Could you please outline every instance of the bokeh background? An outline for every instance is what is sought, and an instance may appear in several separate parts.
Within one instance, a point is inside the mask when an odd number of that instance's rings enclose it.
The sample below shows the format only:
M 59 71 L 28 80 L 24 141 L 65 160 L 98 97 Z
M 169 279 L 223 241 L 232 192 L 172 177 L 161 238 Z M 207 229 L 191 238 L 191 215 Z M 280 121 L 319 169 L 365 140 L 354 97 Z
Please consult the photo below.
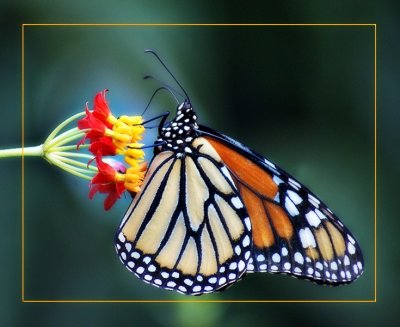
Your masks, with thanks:
M 150 74 L 173 86 L 174 82 L 157 61 L 142 50 L 149 48 L 156 50 L 188 92 L 202 123 L 231 136 L 261 153 L 297 178 L 320 196 L 355 234 L 365 254 L 365 274 L 353 285 L 335 288 L 323 287 L 284 276 L 261 274 L 251 275 L 224 292 L 193 299 L 215 300 L 374 300 L 374 34 L 372 26 L 342 26 L 194 27 L 136 26 L 114 27 L 28 26 L 25 30 L 25 142 L 27 146 L 40 144 L 54 127 L 69 116 L 82 110 L 98 91 L 109 88 L 108 98 L 115 114 L 141 114 L 157 85 L 156 81 L 143 81 L 143 76 Z M 302 322 L 312 324 L 323 319 L 327 325 L 372 323 L 384 318 L 387 325 L 395 324 L 390 315 L 398 303 L 396 273 L 399 268 L 397 237 L 398 213 L 395 209 L 400 154 L 397 146 L 398 102 L 398 70 L 392 65 L 399 51 L 393 32 L 398 25 L 395 6 L 388 2 L 362 7 L 309 5 L 300 7 L 286 5 L 279 12 L 268 6 L 243 8 L 222 2 L 212 6 L 157 2 L 150 4 L 120 1 L 72 4 L 68 2 L 21 2 L 16 3 L 0 2 L 0 82 L 2 99 L 0 139 L 2 148 L 21 146 L 21 23 L 98 23 L 217 22 L 312 23 L 378 23 L 378 264 L 377 303 L 260 303 L 21 303 L 21 178 L 20 159 L 1 160 L 0 279 L 0 321 L 2 325 L 24 325 L 35 322 L 45 325 L 93 325 L 104 326 L 122 323 L 167 326 L 237 326 L 260 323 L 286 325 Z M 40 158 L 26 158 L 25 171 L 25 300 L 194 300 L 184 296 L 152 287 L 138 280 L 120 264 L 113 247 L 114 233 L 129 202 L 127 197 L 109 212 L 103 212 L 101 196 L 89 202 L 87 183 L 58 170 Z M 147 118 L 175 109 L 174 101 L 166 94 L 159 94 L 150 106 Z M 150 130 L 146 136 L 147 143 L 154 142 L 155 134 Z

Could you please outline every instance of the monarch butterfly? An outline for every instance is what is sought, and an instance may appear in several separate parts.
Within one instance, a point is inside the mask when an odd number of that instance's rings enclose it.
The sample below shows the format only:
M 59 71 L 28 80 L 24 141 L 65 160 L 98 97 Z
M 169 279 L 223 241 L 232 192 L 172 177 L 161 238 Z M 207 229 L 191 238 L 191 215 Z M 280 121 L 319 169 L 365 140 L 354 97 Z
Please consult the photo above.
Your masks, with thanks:
M 142 189 L 133 199 L 116 233 L 116 249 L 122 263 L 141 280 L 152 285 L 190 295 L 198 295 L 219 291 L 236 282 L 247 273 L 260 272 L 281 273 L 323 284 L 336 285 L 351 283 L 363 273 L 363 260 L 360 248 L 354 237 L 331 210 L 309 190 L 290 175 L 262 156 L 231 138 L 197 123 L 197 118 L 186 92 L 157 55 L 153 51 L 147 50 L 156 56 L 185 93 L 186 99 L 178 106 L 175 118 L 166 124 L 161 122 L 153 158 L 150 163 Z

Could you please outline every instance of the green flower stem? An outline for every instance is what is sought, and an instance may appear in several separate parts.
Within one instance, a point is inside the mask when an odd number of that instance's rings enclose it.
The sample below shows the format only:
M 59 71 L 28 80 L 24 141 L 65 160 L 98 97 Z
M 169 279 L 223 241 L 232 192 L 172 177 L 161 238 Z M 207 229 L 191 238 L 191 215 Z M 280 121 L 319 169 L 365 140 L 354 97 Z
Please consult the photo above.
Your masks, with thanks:
M 68 146 L 58 146 L 53 149 L 48 149 L 47 153 L 48 152 L 57 152 L 71 151 L 76 151 L 77 149 L 77 145 L 70 145 Z M 82 149 L 86 149 L 90 147 L 90 145 L 88 144 L 84 144 L 80 145 L 78 150 Z M 65 152 L 67 153 L 69 152 Z
M 0 158 L 16 157 L 29 156 L 39 156 L 39 157 L 43 156 L 44 152 L 43 151 L 43 145 L 38 145 L 40 146 L 36 146 L 20 148 L 8 149 L 0 150 Z
M 84 113 L 86 112 L 81 112 L 79 113 L 74 115 L 67 119 L 57 126 L 47 138 L 44 144 L 46 144 L 52 141 L 57 134 L 66 126 L 73 121 L 86 114 Z
M 87 170 L 75 167 L 64 162 L 60 160 L 54 156 L 51 156 L 51 160 L 50 162 L 50 158 L 45 157 L 49 162 L 64 170 L 69 173 L 78 177 L 80 177 L 87 180 L 90 180 L 94 177 L 92 175 L 84 174 L 86 173 L 82 173 L 79 171 L 87 172 Z
M 83 137 L 85 133 L 77 128 L 73 128 L 59 135 L 53 139 L 43 145 L 47 148 L 52 148 L 57 146 L 61 146 L 68 143 L 76 140 Z
M 81 170 L 79 171 L 90 173 L 88 170 L 88 169 L 94 172 L 95 172 L 99 171 L 94 166 L 75 160 L 68 158 L 65 157 L 67 156 L 59 155 L 58 154 L 53 152 L 51 155 L 52 158 L 55 158 L 54 157 L 63 162 L 71 165 L 77 167 L 82 167 L 85 169 L 75 168 L 77 169 Z M 90 156 L 87 157 L 91 158 Z M 73 155 L 72 152 L 71 155 Z
M 62 132 L 62 130 L 72 123 L 85 114 L 85 111 L 72 116 L 57 126 L 50 134 L 42 145 L 30 147 L 0 150 L 0 158 L 34 156 L 41 157 L 50 163 L 73 175 L 90 181 L 98 171 L 97 167 L 94 165 L 89 165 L 88 162 L 93 159 L 92 155 L 85 153 L 78 153 L 77 140 L 82 139 L 87 131 L 72 126 L 68 129 Z M 87 150 L 90 146 L 86 144 L 82 144 L 79 148 Z

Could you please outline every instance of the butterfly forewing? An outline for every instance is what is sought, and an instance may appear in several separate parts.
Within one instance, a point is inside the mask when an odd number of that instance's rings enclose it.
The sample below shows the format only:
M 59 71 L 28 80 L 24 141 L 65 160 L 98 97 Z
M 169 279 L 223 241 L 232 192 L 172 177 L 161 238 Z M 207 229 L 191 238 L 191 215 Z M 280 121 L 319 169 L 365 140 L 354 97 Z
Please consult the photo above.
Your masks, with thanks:
M 360 276 L 363 270 L 363 260 L 360 248 L 351 233 L 331 211 L 319 199 L 292 177 L 266 159 L 232 139 L 207 128 L 201 127 L 205 137 L 215 149 L 230 172 L 251 220 L 253 245 L 252 256 L 247 268 L 247 272 L 260 272 L 283 273 L 325 284 L 337 285 L 351 282 Z
M 238 280 L 246 270 L 251 254 L 251 227 L 250 220 L 231 175 L 212 146 L 204 138 L 197 138 L 187 144 L 184 152 L 163 150 L 155 156 L 150 166 L 141 191 L 136 196 L 125 216 L 116 235 L 116 246 L 119 257 L 125 266 L 138 277 L 146 282 L 162 288 L 174 290 L 186 294 L 198 294 L 209 293 L 221 289 Z

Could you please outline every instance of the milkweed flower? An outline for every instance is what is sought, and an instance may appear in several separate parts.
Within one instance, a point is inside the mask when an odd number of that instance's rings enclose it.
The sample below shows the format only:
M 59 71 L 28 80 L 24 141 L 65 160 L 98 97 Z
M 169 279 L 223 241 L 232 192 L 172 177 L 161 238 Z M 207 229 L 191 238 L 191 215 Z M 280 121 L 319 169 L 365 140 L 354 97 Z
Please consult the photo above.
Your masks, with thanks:
M 140 116 L 122 116 L 118 118 L 112 115 L 106 96 L 107 89 L 95 95 L 93 110 L 89 110 L 87 103 L 85 110 L 85 117 L 78 121 L 78 128 L 86 133 L 84 137 L 78 144 L 78 147 L 85 143 L 86 139 L 90 139 L 90 145 L 89 149 L 95 156 L 99 150 L 105 155 L 123 154 L 126 147 L 132 143 L 136 143 L 141 139 L 145 129 L 143 125 L 143 118 Z
M 138 143 L 143 137 L 144 129 L 142 116 L 123 116 L 116 118 L 112 114 L 105 96 L 107 89 L 95 95 L 93 111 L 89 109 L 87 103 L 84 111 L 70 117 L 57 126 L 49 135 L 42 145 L 0 150 L 0 158 L 37 156 L 42 157 L 51 164 L 73 175 L 90 181 L 89 199 L 92 199 L 96 193 L 106 194 L 104 208 L 108 211 L 126 190 L 133 194 L 139 192 L 147 168 L 144 158 L 143 144 Z M 125 164 L 116 159 L 123 157 Z M 116 158 L 105 158 L 110 155 Z M 85 144 L 88 139 L 90 144 Z
M 112 159 L 108 160 L 108 163 L 102 160 L 100 155 L 96 157 L 96 161 L 98 172 L 91 181 L 90 186 L 89 198 L 92 199 L 97 192 L 107 194 L 106 198 L 104 202 L 104 209 L 109 210 L 120 197 L 126 189 L 124 184 L 124 180 L 118 177 L 125 174 L 126 170 L 125 166 L 117 161 Z
M 146 169 L 146 165 L 144 162 L 144 152 L 142 148 L 143 144 L 139 143 L 145 130 L 142 116 L 121 116 L 117 118 L 112 114 L 106 96 L 107 89 L 96 94 L 93 103 L 93 109 L 90 111 L 86 103 L 85 116 L 78 121 L 78 128 L 85 133 L 84 137 L 77 143 L 78 150 L 89 139 L 89 151 L 95 156 L 98 172 L 91 181 L 90 186 L 89 198 L 93 198 L 96 193 L 102 193 L 107 194 L 104 203 L 105 210 L 109 210 L 126 190 L 132 193 L 136 193 L 140 191 Z M 105 156 L 115 156 L 122 155 L 129 167 L 121 166 L 122 164 L 112 159 L 101 159 Z
M 96 161 L 98 172 L 91 181 L 90 186 L 89 198 L 92 199 L 96 193 L 102 193 L 107 194 L 104 204 L 104 209 L 109 210 L 126 190 L 136 194 L 140 189 L 146 170 L 146 164 L 142 163 L 135 167 L 126 168 L 121 162 L 113 159 L 102 159 L 101 155 L 96 156 Z

